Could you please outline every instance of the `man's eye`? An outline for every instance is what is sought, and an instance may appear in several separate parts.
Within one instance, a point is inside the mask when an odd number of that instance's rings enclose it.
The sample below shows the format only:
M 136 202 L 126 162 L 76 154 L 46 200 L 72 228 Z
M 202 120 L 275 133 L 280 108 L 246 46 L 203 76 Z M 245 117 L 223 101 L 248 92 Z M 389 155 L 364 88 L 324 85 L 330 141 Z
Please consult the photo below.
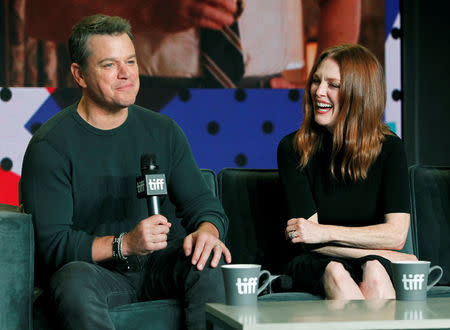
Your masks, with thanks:
M 130 60 L 129 59 L 128 64 L 135 64 L 136 62 L 136 60 Z
M 103 67 L 108 68 L 112 67 L 113 65 L 113 63 L 107 63 L 103 65 Z

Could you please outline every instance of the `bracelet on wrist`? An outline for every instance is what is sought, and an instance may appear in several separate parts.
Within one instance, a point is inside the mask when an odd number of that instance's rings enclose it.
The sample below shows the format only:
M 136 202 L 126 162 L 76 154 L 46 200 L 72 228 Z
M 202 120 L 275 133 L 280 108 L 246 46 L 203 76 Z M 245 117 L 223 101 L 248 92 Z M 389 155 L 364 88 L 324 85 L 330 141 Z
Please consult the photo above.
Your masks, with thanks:
M 118 249 L 119 259 L 121 260 L 125 260 L 129 257 L 124 256 L 123 253 L 122 246 L 123 238 L 126 233 L 127 232 L 123 232 L 119 235 L 118 242 Z
M 115 236 L 113 240 L 112 247 L 112 255 L 113 259 L 125 261 L 123 260 L 127 260 L 127 257 L 123 255 L 122 248 L 122 246 L 123 238 L 126 233 L 127 232 L 124 232 L 120 234 Z

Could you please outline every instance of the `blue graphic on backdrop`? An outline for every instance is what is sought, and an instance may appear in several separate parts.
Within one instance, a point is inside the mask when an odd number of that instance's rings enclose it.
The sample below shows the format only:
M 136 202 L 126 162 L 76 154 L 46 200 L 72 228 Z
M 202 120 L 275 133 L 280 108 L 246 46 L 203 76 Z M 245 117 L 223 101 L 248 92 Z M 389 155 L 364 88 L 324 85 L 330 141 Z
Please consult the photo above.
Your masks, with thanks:
M 386 41 L 389 34 L 390 34 L 393 27 L 395 21 L 400 11 L 400 7 L 399 0 L 385 0 L 385 39 Z
M 35 126 L 33 125 L 40 125 L 44 123 L 54 115 L 61 110 L 61 108 L 54 99 L 51 94 L 46 100 L 37 110 L 29 120 L 24 125 L 27 130 L 32 134 Z
M 161 110 L 162 113 L 174 119 L 182 128 L 191 144 L 194 156 L 200 167 L 212 169 L 217 172 L 224 167 L 269 168 L 276 168 L 276 150 L 279 142 L 284 136 L 298 128 L 303 118 L 301 107 L 301 101 L 303 97 L 303 90 L 261 90 L 253 89 L 245 90 L 245 101 L 237 101 L 235 95 L 241 91 L 231 90 L 198 89 L 190 91 L 190 99 L 185 102 L 178 97 L 174 99 Z M 293 101 L 289 97 L 294 92 L 298 93 L 298 98 Z
M 216 173 L 225 167 L 266 168 L 277 168 L 276 151 L 278 144 L 282 137 L 297 129 L 303 118 L 301 103 L 303 96 L 303 90 L 281 90 L 259 89 L 238 90 L 230 89 L 191 89 L 181 91 L 170 98 L 166 98 L 159 112 L 172 118 L 178 123 L 185 133 L 191 145 L 192 150 L 199 167 L 213 169 Z M 76 101 L 78 90 L 64 89 L 57 89 L 39 108 L 27 122 L 25 126 L 30 133 L 62 109 Z M 148 108 L 153 108 L 149 103 Z

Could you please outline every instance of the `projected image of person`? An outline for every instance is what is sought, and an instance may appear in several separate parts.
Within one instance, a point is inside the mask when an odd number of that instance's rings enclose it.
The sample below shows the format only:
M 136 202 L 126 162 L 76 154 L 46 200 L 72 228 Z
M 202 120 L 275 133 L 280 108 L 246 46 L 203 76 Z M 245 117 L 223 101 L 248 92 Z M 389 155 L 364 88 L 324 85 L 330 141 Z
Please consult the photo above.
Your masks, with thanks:
M 290 242 L 285 272 L 293 277 L 294 289 L 321 295 L 328 299 L 348 299 L 395 298 L 395 293 L 391 280 L 390 260 L 416 260 L 415 256 L 399 252 L 406 240 L 410 221 L 410 212 L 406 156 L 401 139 L 393 133 L 383 121 L 386 98 L 385 80 L 382 67 L 374 55 L 362 45 L 346 44 L 329 48 L 320 54 L 308 79 L 303 105 L 304 119 L 299 130 L 284 137 L 278 146 L 278 167 L 288 206 L 289 217 L 284 224 L 286 239 Z
M 122 1 L 116 0 L 108 1 L 106 6 L 103 1 L 73 0 L 64 0 L 58 1 L 42 0 L 27 2 L 27 30 L 29 35 L 37 39 L 49 42 L 60 43 L 65 41 L 73 23 L 84 15 L 103 13 L 110 15 L 118 15 L 130 20 L 133 25 L 136 51 L 141 79 L 141 87 L 206 88 L 229 87 L 256 88 L 266 87 L 277 88 L 304 88 L 305 49 L 304 16 L 309 14 L 304 12 L 301 0 L 156 0 L 148 1 L 136 0 Z M 325 48 L 340 43 L 358 43 L 361 20 L 361 0 L 304 0 L 312 3 L 321 13 L 318 21 L 317 46 L 319 52 Z M 206 56 L 210 56 L 227 78 L 221 79 L 211 72 Z M 219 51 L 217 58 L 209 53 L 211 48 Z M 70 18 L 61 16 L 60 12 L 71 12 Z M 51 61 L 58 61 L 58 55 L 48 56 Z M 58 77 L 53 77 L 50 81 L 58 81 Z
M 155 299 L 179 298 L 184 306 L 186 328 L 199 329 L 205 325 L 204 303 L 225 301 L 221 270 L 216 266 L 231 261 L 230 252 L 223 242 L 228 228 L 228 220 L 219 201 L 207 186 L 195 161 L 184 133 L 174 121 L 167 117 L 133 104 L 139 89 L 138 66 L 129 22 L 119 17 L 95 15 L 84 18 L 74 26 L 69 42 L 72 60 L 71 71 L 82 92 L 82 99 L 50 118 L 32 137 L 24 157 L 21 182 L 21 190 L 25 211 L 32 214 L 36 233 L 36 254 L 39 284 L 45 286 L 50 294 L 60 323 L 58 328 L 71 329 L 114 329 L 108 309 L 120 305 Z M 158 206 L 148 207 L 145 199 L 139 199 L 136 192 L 142 190 L 142 185 L 136 185 L 136 177 L 156 167 L 165 177 L 156 179 L 149 189 L 160 189 L 165 186 L 168 194 Z

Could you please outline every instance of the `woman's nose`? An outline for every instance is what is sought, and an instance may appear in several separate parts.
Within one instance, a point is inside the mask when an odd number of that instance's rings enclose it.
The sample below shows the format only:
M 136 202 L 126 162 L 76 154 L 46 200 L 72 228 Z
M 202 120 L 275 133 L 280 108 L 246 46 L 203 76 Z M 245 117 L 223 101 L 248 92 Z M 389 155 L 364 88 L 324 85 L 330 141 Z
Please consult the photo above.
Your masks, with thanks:
M 326 82 L 321 82 L 317 88 L 316 93 L 316 95 L 321 96 L 327 95 L 326 94 L 327 87 Z

